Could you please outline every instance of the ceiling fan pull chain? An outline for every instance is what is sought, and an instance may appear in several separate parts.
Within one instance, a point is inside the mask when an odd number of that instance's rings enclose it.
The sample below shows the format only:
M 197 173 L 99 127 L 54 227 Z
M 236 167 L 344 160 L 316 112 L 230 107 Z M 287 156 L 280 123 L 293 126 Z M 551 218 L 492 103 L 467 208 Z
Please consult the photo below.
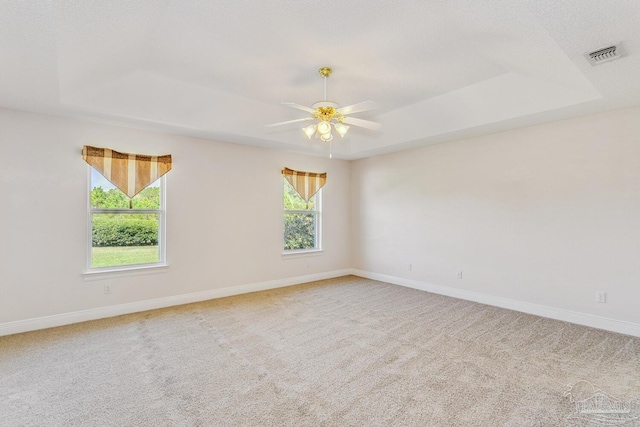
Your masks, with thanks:
M 330 140 L 329 143 L 329 158 L 332 159 L 332 140 Z

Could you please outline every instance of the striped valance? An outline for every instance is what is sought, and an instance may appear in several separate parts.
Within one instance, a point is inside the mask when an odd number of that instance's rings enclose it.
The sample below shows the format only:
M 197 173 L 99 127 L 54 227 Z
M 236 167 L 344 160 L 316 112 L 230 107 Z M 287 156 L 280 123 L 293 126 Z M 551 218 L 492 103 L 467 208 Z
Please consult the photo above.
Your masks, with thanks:
M 131 198 L 169 171 L 172 166 L 172 160 L 171 155 L 154 156 L 146 155 L 122 153 L 106 148 L 100 148 L 89 146 L 84 146 L 82 152 L 83 158 L 86 162 L 97 170 L 110 182 Z
M 298 171 L 287 168 L 283 168 L 282 174 L 295 189 L 300 196 L 307 202 L 326 184 L 327 173 L 318 173 Z

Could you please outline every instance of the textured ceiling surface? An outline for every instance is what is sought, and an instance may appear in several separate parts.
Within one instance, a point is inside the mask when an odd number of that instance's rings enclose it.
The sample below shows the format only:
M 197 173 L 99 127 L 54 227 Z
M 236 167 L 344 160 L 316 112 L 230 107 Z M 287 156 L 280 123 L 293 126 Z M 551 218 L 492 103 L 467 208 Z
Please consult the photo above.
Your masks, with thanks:
M 352 159 L 590 113 L 640 105 L 640 2 L 636 0 L 496 0 L 318 1 L 193 0 L 95 0 L 0 0 L 0 107 L 121 124 L 236 143 L 322 154 L 329 152 L 326 143 L 305 138 L 298 123 L 267 129 L 266 124 L 306 117 L 306 112 L 281 106 L 284 101 L 308 106 L 323 98 L 323 81 L 316 69 L 330 65 L 335 71 L 327 82 L 327 97 L 343 106 L 367 100 L 376 102 L 378 109 L 353 115 L 382 124 L 378 132 L 352 126 L 345 139 L 335 138 L 332 148 L 336 157 Z M 583 53 L 620 42 L 628 54 L 623 58 L 596 66 L 589 65 Z

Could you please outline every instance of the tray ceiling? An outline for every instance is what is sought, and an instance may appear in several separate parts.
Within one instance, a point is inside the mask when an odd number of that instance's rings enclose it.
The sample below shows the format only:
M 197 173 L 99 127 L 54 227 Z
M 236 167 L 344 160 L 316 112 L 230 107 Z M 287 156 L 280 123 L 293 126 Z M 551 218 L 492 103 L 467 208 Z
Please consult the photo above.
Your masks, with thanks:
M 305 117 L 305 113 L 283 107 L 282 101 L 310 105 L 323 98 L 323 83 L 316 69 L 329 65 L 335 70 L 328 82 L 328 98 L 343 106 L 372 99 L 380 108 L 354 116 L 380 122 L 383 128 L 376 132 L 352 127 L 346 138 L 333 140 L 334 157 L 353 159 L 590 113 L 640 105 L 640 4 L 635 0 L 618 0 L 454 1 L 275 1 L 145 0 L 128 2 L 71 0 L 0 1 L 0 107 L 106 122 L 210 139 L 325 155 L 327 144 L 305 138 L 298 124 L 266 129 L 265 124 Z M 628 54 L 618 60 L 592 67 L 582 54 L 620 42 Z

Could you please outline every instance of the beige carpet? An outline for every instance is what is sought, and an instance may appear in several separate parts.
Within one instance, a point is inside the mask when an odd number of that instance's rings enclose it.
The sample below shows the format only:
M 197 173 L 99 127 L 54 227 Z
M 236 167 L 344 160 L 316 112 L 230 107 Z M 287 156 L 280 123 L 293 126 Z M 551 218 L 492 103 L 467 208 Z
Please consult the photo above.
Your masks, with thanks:
M 631 408 L 625 426 L 638 425 L 632 418 L 640 414 L 635 399 L 640 399 L 640 339 L 445 297 L 351 276 L 288 288 L 211 301 L 0 338 L 0 426 L 560 426 L 615 425 L 594 423 L 593 413 L 576 416 L 576 404 L 563 395 L 569 385 L 585 380 Z M 576 399 L 579 385 L 572 390 Z

